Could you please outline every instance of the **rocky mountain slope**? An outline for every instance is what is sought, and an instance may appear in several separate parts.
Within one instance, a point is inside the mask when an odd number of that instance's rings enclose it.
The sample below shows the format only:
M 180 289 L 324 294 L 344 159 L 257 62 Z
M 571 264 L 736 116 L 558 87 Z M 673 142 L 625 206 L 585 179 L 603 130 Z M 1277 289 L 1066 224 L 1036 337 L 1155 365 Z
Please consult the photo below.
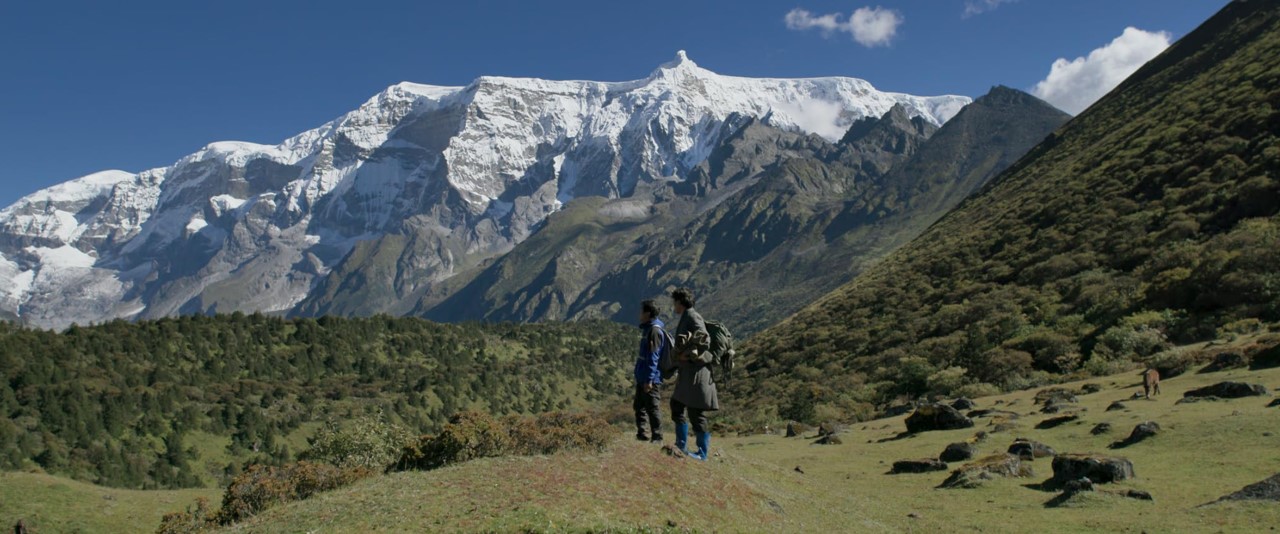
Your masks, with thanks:
M 1067 120 L 1069 116 L 1024 93 L 999 86 L 964 109 L 940 129 L 898 105 L 879 118 L 865 118 L 855 123 L 838 142 L 782 131 L 755 119 L 745 119 L 684 181 L 652 192 L 656 202 L 648 207 L 629 200 L 572 203 L 549 219 L 548 225 L 442 302 L 419 308 L 435 319 L 466 318 L 497 320 L 555 319 L 601 317 L 629 321 L 633 303 L 687 284 L 699 293 L 702 310 L 730 323 L 741 335 L 768 326 L 850 279 L 865 267 L 918 233 Z
M 1054 380 L 1054 374 L 1085 372 L 1100 374 L 1140 362 L 1172 372 L 1187 368 L 1189 355 L 1171 348 L 1173 344 L 1234 337 L 1280 324 L 1280 89 L 1280 6 L 1276 2 L 1236 1 L 1156 58 L 884 262 L 789 319 L 759 334 L 744 348 L 749 378 L 738 382 L 735 397 L 766 412 L 809 418 L 816 412 L 853 414 L 894 396 L 1020 388 Z
M 35 325 L 57 328 L 71 323 L 237 310 L 304 314 L 406 312 L 441 295 L 440 283 L 505 253 L 537 231 L 548 216 L 576 198 L 636 199 L 621 211 L 644 211 L 653 200 L 637 193 L 668 182 L 685 183 L 741 121 L 751 119 L 786 132 L 819 135 L 835 142 L 857 119 L 881 116 L 896 105 L 929 127 L 943 124 L 970 100 L 959 96 L 922 97 L 878 91 L 865 81 L 850 78 L 756 79 L 721 76 L 699 67 L 682 52 L 644 79 L 617 83 L 481 77 L 465 87 L 442 87 L 403 83 L 388 88 L 352 112 L 273 146 L 236 142 L 215 142 L 170 166 L 134 173 L 107 170 L 28 195 L 0 213 L 0 315 Z M 336 298 L 361 293 L 361 299 Z

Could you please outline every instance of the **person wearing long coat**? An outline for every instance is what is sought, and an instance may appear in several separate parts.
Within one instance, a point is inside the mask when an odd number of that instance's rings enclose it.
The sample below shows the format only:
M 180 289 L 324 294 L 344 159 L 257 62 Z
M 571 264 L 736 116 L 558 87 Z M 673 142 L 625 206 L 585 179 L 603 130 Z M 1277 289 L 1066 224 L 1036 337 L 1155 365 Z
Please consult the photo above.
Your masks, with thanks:
M 691 292 L 686 289 L 677 289 L 672 295 L 674 309 L 680 316 L 674 337 L 676 342 L 672 360 L 665 363 L 666 371 L 674 369 L 678 375 L 670 405 L 676 436 L 675 446 L 691 457 L 704 460 L 708 457 L 710 444 L 710 431 L 706 412 L 719 410 L 718 398 L 711 370 L 713 356 L 710 352 L 710 338 L 703 318 L 694 308 L 695 301 Z M 691 420 L 697 448 L 696 452 L 688 452 L 687 444 Z

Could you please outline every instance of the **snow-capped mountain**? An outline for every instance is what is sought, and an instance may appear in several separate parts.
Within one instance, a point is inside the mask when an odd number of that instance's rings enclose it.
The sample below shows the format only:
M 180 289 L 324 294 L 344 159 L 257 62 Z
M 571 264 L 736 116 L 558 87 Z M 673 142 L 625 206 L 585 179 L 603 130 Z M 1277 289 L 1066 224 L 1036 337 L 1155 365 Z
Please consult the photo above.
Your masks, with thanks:
M 865 81 L 851 78 L 763 79 L 722 76 L 697 66 L 683 51 L 642 80 L 615 83 L 483 77 L 462 88 L 402 83 L 389 87 L 353 111 L 274 146 L 240 142 L 215 142 L 167 167 L 139 172 L 103 171 L 31 194 L 0 212 L 0 315 L 45 328 L 125 318 L 217 311 L 293 312 L 333 270 L 353 261 L 393 272 L 397 295 L 369 294 L 369 298 L 393 298 L 430 291 L 432 285 L 513 248 L 564 203 L 581 196 L 629 197 L 644 183 L 683 179 L 727 134 L 725 121 L 752 116 L 771 126 L 837 140 L 856 119 L 880 116 L 897 104 L 936 126 L 954 116 L 971 99 L 959 96 L 922 97 L 878 91 Z M 343 310 L 309 309 L 313 313 Z

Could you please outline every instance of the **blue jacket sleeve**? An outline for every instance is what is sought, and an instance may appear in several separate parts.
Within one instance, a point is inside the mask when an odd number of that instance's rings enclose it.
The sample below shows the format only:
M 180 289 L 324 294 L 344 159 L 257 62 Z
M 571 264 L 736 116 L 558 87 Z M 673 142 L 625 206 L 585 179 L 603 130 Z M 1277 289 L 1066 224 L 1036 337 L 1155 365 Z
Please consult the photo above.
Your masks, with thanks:
M 650 329 L 648 347 L 649 355 L 648 375 L 649 383 L 657 383 L 661 381 L 661 374 L 659 368 L 659 362 L 662 350 L 665 343 L 665 336 L 661 334 L 656 325 Z

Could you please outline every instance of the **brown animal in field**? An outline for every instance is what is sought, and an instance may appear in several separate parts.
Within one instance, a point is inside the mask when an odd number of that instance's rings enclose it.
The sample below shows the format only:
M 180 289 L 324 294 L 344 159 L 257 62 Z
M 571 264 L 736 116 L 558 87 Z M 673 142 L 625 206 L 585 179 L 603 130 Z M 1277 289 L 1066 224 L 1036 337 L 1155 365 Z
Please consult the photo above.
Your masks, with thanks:
M 1142 373 L 1144 394 L 1146 398 L 1150 399 L 1153 394 L 1157 395 L 1160 394 L 1160 374 L 1155 368 L 1148 368 Z

